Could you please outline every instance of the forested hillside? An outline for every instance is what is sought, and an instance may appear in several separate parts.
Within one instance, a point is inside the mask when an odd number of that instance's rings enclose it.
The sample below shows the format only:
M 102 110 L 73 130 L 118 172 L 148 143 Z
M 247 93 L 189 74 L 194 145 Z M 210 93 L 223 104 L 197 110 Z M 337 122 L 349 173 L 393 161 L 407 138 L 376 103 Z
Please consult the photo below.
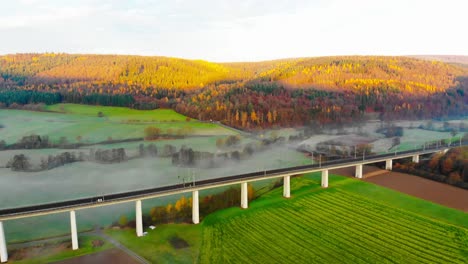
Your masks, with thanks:
M 42 103 L 51 104 L 61 102 L 125 106 L 143 109 L 166 107 L 173 108 L 186 115 L 204 120 L 217 120 L 236 127 L 253 129 L 260 127 L 302 125 L 311 123 L 346 122 L 362 118 L 365 113 L 379 113 L 382 119 L 442 117 L 450 115 L 467 115 L 468 109 L 465 94 L 468 89 L 468 69 L 440 62 L 401 57 L 371 57 L 367 56 L 303 58 L 249 63 L 215 63 L 163 57 L 152 57 L 105 55 L 77 55 L 48 53 L 8 55 L 0 57 L 0 103 L 5 107 L 15 107 L 30 103 Z

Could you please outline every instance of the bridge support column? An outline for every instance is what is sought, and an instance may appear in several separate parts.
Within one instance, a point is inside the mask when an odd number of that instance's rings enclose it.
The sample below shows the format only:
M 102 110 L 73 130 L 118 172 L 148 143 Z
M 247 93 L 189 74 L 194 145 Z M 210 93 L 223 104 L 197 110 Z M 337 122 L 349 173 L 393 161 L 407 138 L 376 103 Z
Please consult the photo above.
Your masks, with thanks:
M 419 163 L 419 155 L 415 155 L 412 157 L 412 161 L 415 163 Z
M 73 250 L 77 250 L 79 248 L 78 241 L 77 229 L 76 218 L 76 214 L 74 210 L 70 211 L 70 216 L 71 232 L 72 244 L 72 248 Z
M 246 209 L 248 208 L 248 193 L 247 182 L 243 182 L 242 184 L 241 182 L 241 208 Z
M 288 175 L 289 176 L 285 176 L 284 178 L 283 195 L 286 198 L 290 198 L 290 176 Z
M 321 187 L 326 188 L 328 187 L 328 170 L 324 170 L 322 171 L 321 180 Z
M 363 165 L 361 164 L 357 165 L 356 164 L 355 177 L 358 178 L 362 178 L 363 176 Z
M 7 246 L 5 237 L 4 232 L 3 223 L 4 222 L 0 221 L 0 262 L 3 263 L 7 262 L 8 261 L 8 257 Z
M 193 191 L 192 198 L 192 218 L 193 224 L 198 224 L 199 222 L 199 191 L 197 190 L 195 191 Z
M 136 201 L 136 233 L 138 237 L 144 236 L 143 235 L 143 229 L 142 212 L 142 204 L 141 200 L 137 200 L 139 201 Z
M 386 160 L 385 169 L 391 171 L 392 169 L 392 159 L 388 159 L 390 160 Z

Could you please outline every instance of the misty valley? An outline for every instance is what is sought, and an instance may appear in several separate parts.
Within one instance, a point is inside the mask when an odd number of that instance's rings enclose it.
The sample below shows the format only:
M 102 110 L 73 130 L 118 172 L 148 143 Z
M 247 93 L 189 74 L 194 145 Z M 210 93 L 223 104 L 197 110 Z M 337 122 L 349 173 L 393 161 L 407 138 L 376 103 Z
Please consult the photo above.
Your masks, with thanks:
M 98 259 L 111 263 L 118 260 L 130 263 L 295 263 L 442 262 L 464 263 L 466 259 L 468 196 L 468 71 L 463 57 L 430 57 L 350 56 L 299 58 L 257 62 L 220 63 L 164 57 L 41 53 L 0 56 L 0 261 L 16 263 L 85 263 Z
M 307 127 L 292 129 L 281 129 L 249 133 L 242 133 L 216 126 L 206 131 L 198 127 L 196 121 L 178 121 L 185 126 L 194 124 L 190 134 L 174 134 L 174 138 L 165 130 L 160 131 L 155 135 L 148 135 L 147 127 L 158 126 L 161 121 L 135 125 L 134 139 L 115 133 L 111 128 L 93 130 L 87 120 L 90 116 L 79 119 L 77 114 L 66 115 L 52 112 L 33 112 L 21 110 L 2 110 L 0 114 L 2 125 L 1 131 L 4 138 L 0 155 L 0 198 L 2 208 L 22 206 L 143 189 L 158 186 L 185 183 L 189 186 L 193 181 L 321 162 L 358 156 L 401 151 L 420 147 L 424 144 L 458 144 L 468 125 L 468 120 L 453 120 L 449 122 L 421 121 L 380 122 L 373 120 L 362 122 L 350 127 L 338 126 Z M 121 210 L 121 214 L 129 213 L 129 206 L 116 206 L 121 209 L 84 210 L 82 214 L 87 219 L 80 221 L 80 228 L 84 230 L 101 221 L 109 223 L 115 220 L 108 213 L 113 210 Z M 25 232 L 30 239 L 43 234 L 26 227 L 28 220 L 20 220 L 6 232 L 14 239 L 25 239 L 24 235 L 16 234 Z M 65 139 L 62 133 L 70 127 L 76 128 L 81 126 L 87 126 L 82 135 L 74 134 Z M 43 135 L 28 134 L 18 129 L 28 122 L 33 122 L 35 130 Z M 105 128 L 104 123 L 115 122 L 100 118 L 92 121 Z M 51 216 L 42 218 L 39 223 L 46 225 L 55 218 Z M 257 189 L 271 184 L 271 180 L 255 184 Z M 112 139 L 107 142 L 99 141 L 103 134 Z M 52 122 L 63 128 L 59 130 L 48 125 Z M 152 203 L 161 205 L 169 199 L 164 199 Z M 57 234 L 66 230 L 55 229 Z M 153 139 L 144 140 L 149 136 Z

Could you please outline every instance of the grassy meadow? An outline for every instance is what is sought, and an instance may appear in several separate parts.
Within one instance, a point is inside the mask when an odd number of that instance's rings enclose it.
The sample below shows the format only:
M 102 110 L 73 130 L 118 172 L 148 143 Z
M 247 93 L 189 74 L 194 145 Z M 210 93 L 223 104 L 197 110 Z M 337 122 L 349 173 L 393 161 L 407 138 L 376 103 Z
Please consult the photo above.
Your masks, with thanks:
M 106 233 L 123 244 L 131 250 L 143 257 L 151 263 L 193 263 L 198 257 L 201 241 L 202 230 L 203 226 L 201 225 L 183 224 L 171 224 L 167 225 L 159 225 L 153 230 L 147 229 L 148 234 L 143 237 L 136 237 L 134 229 L 114 230 L 107 230 Z M 176 248 L 171 245 L 170 240 L 175 237 L 179 238 L 187 242 L 188 247 L 180 248 Z
M 109 121 L 130 122 L 187 122 L 187 116 L 178 113 L 171 109 L 140 110 L 123 107 L 101 106 L 97 106 L 77 104 L 56 104 L 45 106 L 45 111 L 67 114 L 83 115 L 84 116 L 96 117 L 99 112 Z M 190 120 L 188 122 L 197 122 L 197 120 L 188 119 Z
M 112 139 L 117 140 L 144 137 L 144 129 L 149 126 L 159 127 L 164 134 L 172 130 L 173 134 L 179 129 L 186 129 L 193 135 L 210 136 L 233 135 L 238 133 L 214 123 L 208 123 L 186 118 L 186 117 L 170 109 L 144 110 L 137 110 L 120 107 L 111 107 L 65 104 L 56 105 L 46 106 L 45 110 L 50 112 L 39 112 L 20 110 L 10 110 L 4 109 L 0 110 L 0 123 L 5 127 L 1 129 L 0 139 L 5 141 L 9 144 L 17 142 L 21 138 L 32 134 L 49 136 L 51 141 L 56 142 L 62 137 L 66 138 L 68 142 L 79 143 L 95 143 Z M 99 112 L 103 113 L 103 117 L 98 117 Z

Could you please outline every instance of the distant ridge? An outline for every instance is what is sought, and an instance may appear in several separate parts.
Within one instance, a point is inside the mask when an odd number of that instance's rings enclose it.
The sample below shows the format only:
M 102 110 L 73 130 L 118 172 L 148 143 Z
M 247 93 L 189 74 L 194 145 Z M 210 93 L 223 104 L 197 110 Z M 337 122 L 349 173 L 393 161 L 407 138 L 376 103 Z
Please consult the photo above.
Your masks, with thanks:
M 189 60 L 177 58 L 117 55 L 63 54 L 46 53 L 44 54 L 20 54 L 0 56 L 0 87 L 47 91 L 71 91 L 126 94 L 151 96 L 159 89 L 194 90 L 222 83 L 238 83 L 241 87 L 248 83 L 272 83 L 289 88 L 315 88 L 323 90 L 353 90 L 386 88 L 415 93 L 431 93 L 443 91 L 454 84 L 454 76 L 467 76 L 466 67 L 459 67 L 441 62 L 436 64 L 427 60 L 444 60 L 456 63 L 468 63 L 468 56 L 415 56 L 414 58 L 398 56 L 337 56 L 281 59 L 272 61 L 229 63 L 216 63 L 200 60 Z
M 461 64 L 468 65 L 468 55 L 411 55 L 406 57 L 411 57 L 419 59 L 432 60 L 440 61 L 443 62 L 448 63 Z

